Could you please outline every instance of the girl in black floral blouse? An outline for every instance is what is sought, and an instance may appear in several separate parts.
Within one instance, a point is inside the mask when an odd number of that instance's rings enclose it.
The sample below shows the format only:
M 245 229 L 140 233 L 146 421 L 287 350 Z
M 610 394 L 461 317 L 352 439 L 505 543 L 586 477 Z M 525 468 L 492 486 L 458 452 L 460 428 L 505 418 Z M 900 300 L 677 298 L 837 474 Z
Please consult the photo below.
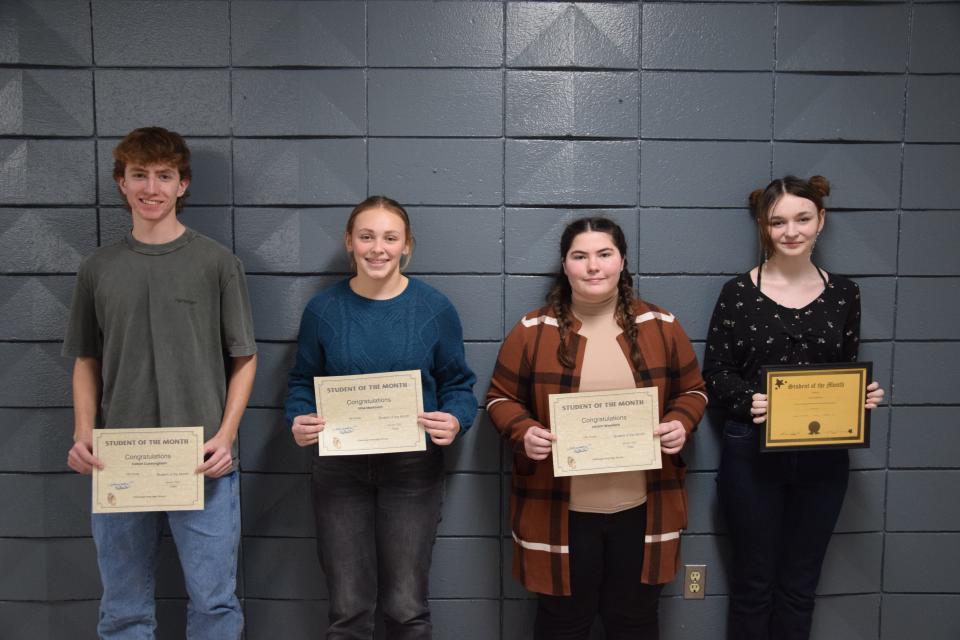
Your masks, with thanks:
M 760 453 L 761 425 L 766 419 L 768 397 L 760 391 L 763 364 L 812 364 L 856 361 L 859 342 L 860 296 L 856 283 L 815 266 L 810 256 L 825 222 L 824 198 L 829 194 L 829 182 L 819 175 L 806 180 L 788 176 L 750 194 L 750 208 L 756 220 L 765 259 L 760 266 L 725 283 L 710 323 L 703 373 L 713 402 L 727 411 L 718 481 L 719 496 L 733 548 L 727 638 L 739 640 L 805 640 L 809 637 L 816 589 L 825 552 L 846 492 L 849 464 L 847 450 Z M 866 408 L 875 408 L 885 393 L 875 381 L 867 387 Z

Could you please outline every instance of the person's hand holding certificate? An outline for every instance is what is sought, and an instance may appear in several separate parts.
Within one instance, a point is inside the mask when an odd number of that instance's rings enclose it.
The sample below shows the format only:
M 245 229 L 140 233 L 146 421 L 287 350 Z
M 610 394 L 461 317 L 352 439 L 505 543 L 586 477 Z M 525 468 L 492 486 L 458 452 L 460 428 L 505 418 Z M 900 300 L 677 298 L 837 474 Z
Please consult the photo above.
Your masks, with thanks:
M 426 450 L 426 438 L 424 430 L 418 421 L 418 416 L 423 410 L 420 370 L 357 375 L 316 377 L 314 381 L 318 413 L 326 423 L 318 439 L 319 455 L 354 455 Z
M 549 399 L 551 429 L 556 438 L 553 444 L 553 459 L 554 473 L 556 477 L 653 469 L 662 468 L 660 441 L 655 432 L 659 419 L 658 394 L 655 387 L 637 389 L 561 394 L 550 394 Z
M 172 427 L 168 428 L 93 429 L 93 454 L 103 462 L 103 469 L 93 468 L 92 512 L 99 513 L 193 510 L 202 510 L 204 506 L 204 476 L 195 472 L 203 460 L 204 433 L 202 427 Z

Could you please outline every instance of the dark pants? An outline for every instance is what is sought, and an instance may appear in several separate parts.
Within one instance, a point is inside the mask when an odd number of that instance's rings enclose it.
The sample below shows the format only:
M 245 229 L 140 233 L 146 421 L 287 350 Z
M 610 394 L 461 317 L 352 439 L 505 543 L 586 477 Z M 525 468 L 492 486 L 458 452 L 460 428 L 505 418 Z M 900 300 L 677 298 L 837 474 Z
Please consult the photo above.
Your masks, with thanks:
M 729 421 L 724 428 L 722 455 L 718 477 L 719 496 L 732 544 L 732 562 L 729 568 L 730 588 L 727 636 L 729 640 L 805 640 L 809 638 L 816 590 L 825 553 L 842 505 L 848 481 L 849 459 L 845 450 L 761 453 L 760 446 L 762 427 Z
M 441 513 L 444 474 L 442 450 L 432 448 L 425 452 L 315 458 L 312 487 L 319 557 L 326 576 L 329 595 L 329 618 L 328 639 L 371 640 L 374 632 L 374 614 L 378 604 L 384 617 L 387 638 L 391 640 L 426 639 L 431 637 L 432 628 L 427 599 L 432 550 Z
M 612 514 L 569 512 L 569 536 L 571 596 L 555 596 L 539 594 L 535 630 L 535 640 L 573 640 L 589 638 L 591 626 L 599 613 L 608 640 L 655 640 L 659 639 L 658 622 L 658 603 L 662 585 L 641 584 L 646 516 L 646 505 Z

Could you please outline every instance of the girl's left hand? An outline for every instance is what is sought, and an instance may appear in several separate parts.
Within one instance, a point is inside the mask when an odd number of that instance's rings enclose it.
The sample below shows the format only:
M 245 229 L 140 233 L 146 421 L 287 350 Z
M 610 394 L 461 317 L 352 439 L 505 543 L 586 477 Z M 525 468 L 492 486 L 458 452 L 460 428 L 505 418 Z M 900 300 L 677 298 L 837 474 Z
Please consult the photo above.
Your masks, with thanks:
M 686 440 L 686 431 L 680 421 L 673 420 L 668 422 L 662 423 L 655 429 L 654 434 L 660 436 L 661 449 L 663 453 L 672 455 L 680 452 L 684 445 Z
M 418 414 L 418 421 L 423 427 L 434 443 L 439 446 L 446 446 L 451 444 L 460 430 L 460 425 L 456 417 L 448 413 L 437 411 L 432 412 L 426 412 Z
M 867 388 L 867 392 L 865 406 L 866 409 L 875 409 L 883 400 L 885 393 L 877 381 L 873 381 Z

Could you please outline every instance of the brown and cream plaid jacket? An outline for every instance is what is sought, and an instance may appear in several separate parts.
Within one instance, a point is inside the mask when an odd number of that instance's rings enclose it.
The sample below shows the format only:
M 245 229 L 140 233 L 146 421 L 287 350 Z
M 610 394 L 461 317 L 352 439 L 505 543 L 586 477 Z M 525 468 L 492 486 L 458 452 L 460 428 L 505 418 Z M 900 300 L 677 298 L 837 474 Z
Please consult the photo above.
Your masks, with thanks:
M 586 339 L 578 334 L 580 323 L 574 317 L 569 338 L 576 353 L 576 369 L 565 369 L 558 361 L 559 330 L 555 316 L 548 306 L 525 315 L 502 343 L 487 396 L 487 411 L 493 423 L 514 450 L 510 512 L 514 544 L 513 575 L 530 591 L 555 595 L 570 595 L 568 532 L 569 477 L 554 478 L 551 458 L 536 462 L 525 456 L 522 437 L 531 426 L 549 427 L 548 394 L 578 392 Z M 634 308 L 644 366 L 633 372 L 637 387 L 658 387 L 661 422 L 679 420 L 690 434 L 704 414 L 707 399 L 699 365 L 688 338 L 673 315 L 647 302 L 637 301 Z M 655 584 L 671 581 L 679 568 L 680 532 L 687 526 L 687 500 L 684 485 L 685 465 L 679 455 L 663 455 L 663 469 L 647 472 L 647 525 L 641 582 Z M 622 332 L 617 339 L 630 363 L 627 338 Z

